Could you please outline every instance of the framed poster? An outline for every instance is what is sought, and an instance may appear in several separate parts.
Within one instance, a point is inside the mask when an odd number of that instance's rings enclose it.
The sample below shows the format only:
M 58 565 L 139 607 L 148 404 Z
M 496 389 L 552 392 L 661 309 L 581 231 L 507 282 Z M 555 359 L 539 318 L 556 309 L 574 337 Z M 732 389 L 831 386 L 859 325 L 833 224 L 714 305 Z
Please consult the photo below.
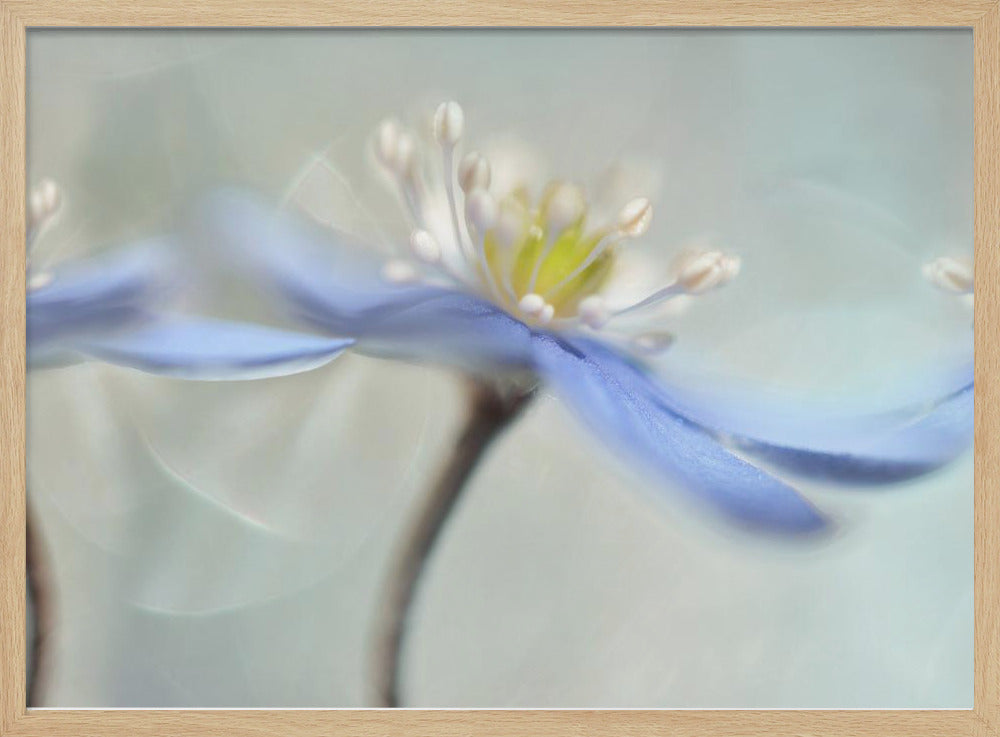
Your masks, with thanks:
M 272 732 L 331 733 L 617 733 L 626 728 L 675 734 L 992 734 L 996 729 L 996 505 L 987 494 L 993 460 L 989 326 L 997 228 L 997 4 L 742 7 L 673 5 L 500 8 L 228 5 L 109 7 L 3 3 L 4 547 L 4 734 Z

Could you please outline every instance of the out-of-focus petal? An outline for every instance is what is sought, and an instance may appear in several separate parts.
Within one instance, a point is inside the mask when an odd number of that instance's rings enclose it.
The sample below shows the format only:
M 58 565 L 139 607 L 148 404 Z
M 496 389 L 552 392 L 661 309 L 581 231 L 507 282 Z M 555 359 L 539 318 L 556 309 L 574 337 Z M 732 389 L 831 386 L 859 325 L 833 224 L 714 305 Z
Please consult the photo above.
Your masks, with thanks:
M 219 240 L 224 254 L 252 268 L 258 278 L 271 285 L 300 318 L 331 333 L 357 338 L 361 351 L 407 359 L 418 359 L 473 367 L 502 365 L 523 366 L 531 362 L 530 332 L 526 326 L 492 304 L 473 295 L 429 285 L 388 284 L 381 274 L 381 264 L 348 238 L 319 228 L 263 205 L 247 194 L 227 192 L 215 195 L 206 207 L 208 238 Z
M 823 529 L 828 522 L 813 506 L 789 486 L 730 453 L 712 436 L 677 413 L 661 401 L 656 387 L 643 371 L 623 357 L 594 341 L 562 339 L 539 333 L 534 342 L 538 369 L 583 421 L 603 440 L 671 483 L 690 492 L 741 526 L 782 533 L 808 533 Z
M 114 333 L 91 336 L 74 341 L 71 346 L 81 353 L 101 360 L 151 373 L 179 378 L 201 380 L 235 380 L 273 377 L 311 370 L 332 360 L 354 342 L 350 339 L 321 337 L 242 323 L 199 318 L 176 317 L 169 319 L 159 319 Z
M 764 401 L 724 394 L 711 398 L 658 383 L 663 402 L 682 415 L 724 437 L 741 449 L 800 474 L 843 483 L 888 483 L 912 478 L 929 472 L 953 460 L 971 446 L 973 434 L 973 371 L 970 363 L 927 380 L 926 401 L 880 413 L 834 414 L 770 400 Z
M 144 316 L 149 308 L 161 299 L 176 281 L 176 274 L 168 254 L 169 243 L 165 240 L 150 240 L 105 256 L 57 268 L 50 273 L 48 282 L 27 292 L 26 319 L 29 364 L 35 364 L 57 349 L 60 338 L 114 329 Z
M 800 474 L 845 483 L 888 483 L 916 477 L 934 470 L 956 458 L 971 446 L 973 438 L 973 388 L 971 384 L 959 392 L 945 399 L 923 414 L 916 414 L 909 420 L 900 420 L 896 427 L 867 437 L 859 436 L 852 442 L 839 443 L 840 450 L 826 450 L 778 445 L 747 438 L 737 438 L 738 444 L 748 452 Z

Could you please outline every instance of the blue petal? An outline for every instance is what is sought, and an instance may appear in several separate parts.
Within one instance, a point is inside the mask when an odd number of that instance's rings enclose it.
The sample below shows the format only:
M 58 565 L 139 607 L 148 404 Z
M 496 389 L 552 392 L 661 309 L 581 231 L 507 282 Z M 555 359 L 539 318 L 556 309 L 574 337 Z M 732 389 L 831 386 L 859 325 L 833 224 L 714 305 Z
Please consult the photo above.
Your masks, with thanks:
M 900 419 L 895 427 L 873 435 L 838 444 L 838 451 L 779 445 L 751 438 L 736 438 L 738 444 L 748 452 L 802 475 L 845 483 L 888 483 L 906 480 L 928 473 L 955 459 L 971 446 L 973 439 L 973 386 L 969 385 L 922 414 L 915 412 L 909 420 Z
M 680 414 L 716 433 L 743 450 L 801 475 L 847 484 L 888 483 L 910 479 L 929 472 L 953 460 L 970 447 L 973 437 L 973 369 L 970 363 L 927 382 L 927 400 L 883 413 L 837 415 L 771 402 L 752 401 L 748 397 L 722 396 L 707 399 L 659 382 L 658 389 L 662 402 Z
M 285 375 L 310 370 L 331 361 L 354 342 L 348 339 L 331 339 L 243 323 L 197 318 L 177 317 L 153 321 L 115 333 L 83 338 L 73 342 L 72 347 L 81 353 L 101 360 L 151 373 L 179 378 L 201 380 L 229 380 L 262 378 Z
M 668 481 L 684 488 L 740 525 L 774 532 L 797 533 L 813 532 L 824 528 L 826 521 L 814 507 L 789 486 L 731 454 L 712 436 L 660 402 L 656 387 L 644 372 L 614 352 L 593 341 L 573 341 L 539 333 L 534 342 L 538 370 L 597 435 Z
M 304 221 L 260 204 L 249 195 L 229 192 L 216 194 L 206 206 L 208 231 L 240 265 L 250 266 L 263 281 L 271 285 L 300 318 L 328 332 L 357 338 L 362 351 L 408 359 L 422 359 L 474 367 L 500 364 L 526 366 L 531 360 L 530 330 L 520 322 L 491 303 L 473 295 L 433 286 L 388 284 L 380 275 L 381 264 L 346 236 L 312 226 Z
M 149 307 L 160 300 L 174 282 L 175 274 L 168 259 L 166 240 L 144 242 L 109 255 L 67 265 L 53 271 L 47 285 L 29 290 L 26 300 L 26 321 L 29 363 L 34 363 L 59 346 L 60 338 L 117 329 L 133 320 L 144 317 Z

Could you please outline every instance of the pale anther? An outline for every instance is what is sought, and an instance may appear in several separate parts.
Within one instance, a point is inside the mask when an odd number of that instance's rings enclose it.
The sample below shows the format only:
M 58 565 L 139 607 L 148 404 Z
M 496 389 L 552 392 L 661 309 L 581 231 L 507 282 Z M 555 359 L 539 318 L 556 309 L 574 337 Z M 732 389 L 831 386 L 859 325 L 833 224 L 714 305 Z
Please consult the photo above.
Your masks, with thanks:
M 939 288 L 958 294 L 968 294 L 973 292 L 973 271 L 969 263 L 952 257 L 940 257 L 922 267 L 926 279 Z
M 490 193 L 482 189 L 470 191 L 466 198 L 466 214 L 469 221 L 480 234 L 484 234 L 495 224 L 498 214 L 498 209 L 496 201 Z
M 376 132 L 375 141 L 375 155 L 380 164 L 386 168 L 393 169 L 398 146 L 399 128 L 395 121 L 389 120 L 385 120 L 379 126 Z
M 547 305 L 544 299 L 541 295 L 534 293 L 530 293 L 521 298 L 517 306 L 521 312 L 532 317 L 540 315 Z
M 467 193 L 477 189 L 488 189 L 491 181 L 491 169 L 488 160 L 477 152 L 470 152 L 463 157 L 458 166 L 458 181 L 462 191 Z
M 389 165 L 393 172 L 402 177 L 407 177 L 412 173 L 416 155 L 416 142 L 412 134 L 405 132 L 401 132 L 397 135 L 395 150 Z
M 738 273 L 740 263 L 737 257 L 728 255 L 718 251 L 707 251 L 690 258 L 682 264 L 677 281 L 678 286 L 685 292 L 689 294 L 700 294 L 728 283 Z
M 577 311 L 579 318 L 584 324 L 593 329 L 597 330 L 603 327 L 607 322 L 610 317 L 610 313 L 604 299 L 598 295 L 590 295 L 582 300 L 579 304 Z
M 40 223 L 55 214 L 60 204 L 61 198 L 61 193 L 57 184 L 52 179 L 43 179 L 31 189 L 29 197 L 29 216 L 34 223 Z
M 650 202 L 647 198 L 641 197 L 632 200 L 625 205 L 619 214 L 618 227 L 621 233 L 629 237 L 634 238 L 641 236 L 648 230 L 652 216 L 652 207 Z
M 505 248 L 510 248 L 522 238 L 524 227 L 524 219 L 523 214 L 513 207 L 507 206 L 501 206 L 493 229 L 493 233 L 498 243 Z
M 452 146 L 461 138 L 464 125 L 464 116 L 461 106 L 456 102 L 450 101 L 441 104 L 437 109 L 434 118 L 434 135 L 439 144 Z

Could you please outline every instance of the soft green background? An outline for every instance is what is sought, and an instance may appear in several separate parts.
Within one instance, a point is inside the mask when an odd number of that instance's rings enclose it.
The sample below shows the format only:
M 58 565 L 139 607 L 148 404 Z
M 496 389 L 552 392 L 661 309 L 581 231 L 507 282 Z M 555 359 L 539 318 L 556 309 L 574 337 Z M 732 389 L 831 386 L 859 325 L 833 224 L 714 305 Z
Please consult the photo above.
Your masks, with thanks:
M 28 68 L 29 180 L 51 175 L 65 188 L 67 207 L 39 247 L 36 264 L 52 263 L 174 227 L 199 194 L 220 183 L 244 183 L 278 198 L 308 157 L 325 150 L 338 172 L 320 190 L 345 224 L 384 245 L 406 237 L 406 224 L 369 166 L 368 135 L 385 115 L 414 116 L 451 96 L 463 103 L 472 141 L 522 139 L 549 173 L 590 183 L 615 159 L 643 168 L 657 214 L 641 249 L 662 264 L 686 242 L 707 237 L 743 256 L 740 279 L 663 325 L 679 337 L 659 368 L 703 390 L 746 390 L 781 401 L 863 410 L 889 406 L 919 392 L 921 380 L 971 352 L 970 306 L 925 284 L 919 266 L 936 255 L 972 253 L 972 37 L 966 31 L 29 31 Z M 408 706 L 720 707 L 971 707 L 973 610 L 972 455 L 909 485 L 874 489 L 797 484 L 840 523 L 837 535 L 821 544 L 793 545 L 734 534 L 638 476 L 581 430 L 558 401 L 546 395 L 491 453 L 446 532 L 418 600 L 404 669 Z M 29 492 L 40 504 L 60 586 L 50 704 L 60 706 L 364 706 L 367 632 L 390 546 L 461 414 L 459 384 L 445 371 L 348 355 L 320 372 L 248 384 L 188 384 L 94 364 L 34 373 L 29 377 Z M 275 321 L 274 313 L 200 244 L 188 243 L 182 256 L 202 277 L 184 301 L 192 309 Z

